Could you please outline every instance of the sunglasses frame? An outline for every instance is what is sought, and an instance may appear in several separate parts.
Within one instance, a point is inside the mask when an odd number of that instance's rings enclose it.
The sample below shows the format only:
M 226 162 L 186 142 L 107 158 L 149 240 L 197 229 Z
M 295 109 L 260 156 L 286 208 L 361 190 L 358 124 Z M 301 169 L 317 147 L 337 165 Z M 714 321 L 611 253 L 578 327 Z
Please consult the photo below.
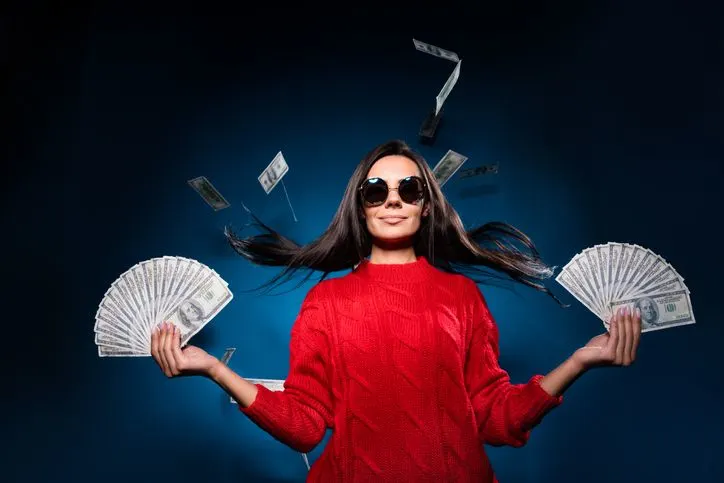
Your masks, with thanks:
M 361 200 L 363 204 L 369 207 L 374 207 L 383 205 L 389 196 L 390 191 L 397 191 L 399 197 L 399 187 L 405 181 L 413 178 L 419 180 L 422 187 L 422 192 L 420 197 L 411 202 L 405 201 L 400 195 L 400 200 L 408 204 L 413 204 L 425 198 L 427 194 L 427 185 L 423 178 L 419 176 L 413 175 L 404 178 L 399 181 L 396 188 L 390 188 L 389 184 L 383 179 L 379 177 L 373 177 L 364 180 L 358 189 Z M 364 198 L 363 191 L 364 189 L 371 180 L 379 180 L 383 183 L 387 189 L 387 194 L 381 202 L 377 203 L 370 203 Z

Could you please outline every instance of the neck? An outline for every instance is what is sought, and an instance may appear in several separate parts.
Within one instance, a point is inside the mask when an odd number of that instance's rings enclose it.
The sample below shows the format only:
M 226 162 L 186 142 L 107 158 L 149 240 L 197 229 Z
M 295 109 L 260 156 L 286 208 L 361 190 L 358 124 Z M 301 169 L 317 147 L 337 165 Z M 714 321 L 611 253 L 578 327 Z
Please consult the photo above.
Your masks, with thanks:
M 377 264 L 402 264 L 414 262 L 418 259 L 417 258 L 413 247 L 407 242 L 403 244 L 397 244 L 393 242 L 388 242 L 384 243 L 376 243 L 372 245 L 370 256 L 370 263 Z

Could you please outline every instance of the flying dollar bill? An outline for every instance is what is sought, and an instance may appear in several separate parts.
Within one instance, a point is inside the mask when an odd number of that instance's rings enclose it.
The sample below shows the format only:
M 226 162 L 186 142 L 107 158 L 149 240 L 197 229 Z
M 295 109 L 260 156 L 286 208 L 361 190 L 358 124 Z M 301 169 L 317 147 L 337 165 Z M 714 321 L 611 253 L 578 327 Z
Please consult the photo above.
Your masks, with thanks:
M 433 169 L 433 172 L 439 185 L 442 186 L 449 180 L 468 158 L 465 156 L 452 150 L 448 150 L 448 151 Z
M 638 308 L 641 314 L 642 332 L 646 332 L 695 323 L 691 302 L 687 290 L 678 290 L 667 293 L 652 295 L 645 295 L 618 301 L 611 302 L 611 312 L 615 313 L 621 307 L 625 307 L 630 311 Z
M 465 178 L 477 176 L 489 173 L 494 174 L 498 174 L 499 166 L 496 162 L 496 164 L 477 167 L 460 171 L 459 178 Z
M 188 184 L 216 211 L 229 207 L 231 205 L 208 180 L 205 176 L 201 176 L 187 181 Z
M 221 364 L 228 365 L 228 363 L 236 349 L 237 348 L 227 348 L 224 353 L 221 359 L 220 360 Z
M 280 181 L 284 175 L 288 172 L 289 168 L 288 164 L 287 164 L 281 151 L 280 150 L 271 162 L 259 176 L 258 179 L 266 194 L 269 194 Z
M 459 60 L 456 65 L 453 71 L 442 88 L 440 92 L 436 97 L 436 104 L 435 115 L 437 115 L 442 107 L 447 98 L 459 79 L 461 64 L 461 60 Z
M 419 41 L 413 38 L 414 45 L 417 50 L 428 54 L 454 62 L 458 62 L 460 60 L 457 54 L 454 52 L 449 51 L 424 42 Z

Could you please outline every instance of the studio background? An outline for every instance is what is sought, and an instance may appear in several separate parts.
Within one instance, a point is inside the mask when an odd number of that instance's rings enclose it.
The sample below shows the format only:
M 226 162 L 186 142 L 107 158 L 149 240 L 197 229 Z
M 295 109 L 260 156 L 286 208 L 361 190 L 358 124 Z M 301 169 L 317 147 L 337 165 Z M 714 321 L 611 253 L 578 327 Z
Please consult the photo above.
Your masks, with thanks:
M 200 378 L 166 379 L 151 358 L 99 359 L 93 340 L 94 314 L 109 284 L 136 262 L 167 254 L 193 258 L 215 269 L 229 284 L 235 299 L 191 342 L 220 357 L 226 347 L 237 347 L 229 365 L 243 377 L 284 379 L 288 371 L 290 329 L 311 283 L 274 297 L 247 292 L 272 277 L 277 270 L 251 266 L 232 251 L 222 235 L 226 224 L 241 229 L 249 220 L 242 203 L 269 225 L 300 242 L 310 242 L 328 226 L 357 162 L 374 146 L 394 137 L 405 140 L 434 166 L 449 148 L 470 157 L 464 168 L 499 163 L 499 173 L 464 179 L 453 177 L 442 189 L 468 227 L 493 220 L 510 222 L 532 237 L 547 262 L 561 267 L 585 247 L 611 241 L 636 243 L 663 256 L 687 279 L 697 324 L 644 334 L 634 366 L 591 371 L 567 391 L 563 405 L 547 416 L 524 448 L 486 448 L 499 479 L 506 482 L 720 481 L 724 431 L 719 273 L 722 193 L 724 189 L 721 10 L 698 3 L 619 2 L 582 6 L 574 2 L 546 8 L 523 2 L 467 9 L 285 10 L 224 11 L 201 5 L 170 10 L 120 2 L 66 9 L 37 3 L 16 8 L 6 25 L 10 120 L 3 220 L 5 237 L 6 363 L 6 481 L 176 481 L 303 481 L 307 470 L 300 455 L 254 426 L 213 382 Z M 517 383 L 547 372 L 604 329 L 599 320 L 551 279 L 548 286 L 571 307 L 563 310 L 548 296 L 526 288 L 481 287 L 501 331 L 501 364 Z M 457 52 L 463 60 L 460 79 L 446 103 L 435 145 L 420 145 L 417 132 L 454 64 L 414 50 L 412 37 Z M 267 196 L 256 178 L 280 149 L 291 168 L 283 180 L 298 219 L 295 223 L 281 184 Z M 215 213 L 185 182 L 205 175 L 232 205 Z M 323 450 L 324 442 L 308 456 L 313 462 Z

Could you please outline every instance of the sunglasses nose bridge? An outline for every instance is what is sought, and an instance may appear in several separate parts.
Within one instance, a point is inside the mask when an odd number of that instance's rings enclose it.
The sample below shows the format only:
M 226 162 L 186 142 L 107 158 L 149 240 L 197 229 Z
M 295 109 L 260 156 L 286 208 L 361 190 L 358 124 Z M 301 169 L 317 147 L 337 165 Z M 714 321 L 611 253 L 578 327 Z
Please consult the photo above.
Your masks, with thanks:
M 389 204 L 393 203 L 400 204 L 402 203 L 402 200 L 399 194 L 398 188 L 389 188 L 388 191 L 387 196 L 384 202 L 385 204 Z M 394 196 L 393 194 L 394 191 Z

